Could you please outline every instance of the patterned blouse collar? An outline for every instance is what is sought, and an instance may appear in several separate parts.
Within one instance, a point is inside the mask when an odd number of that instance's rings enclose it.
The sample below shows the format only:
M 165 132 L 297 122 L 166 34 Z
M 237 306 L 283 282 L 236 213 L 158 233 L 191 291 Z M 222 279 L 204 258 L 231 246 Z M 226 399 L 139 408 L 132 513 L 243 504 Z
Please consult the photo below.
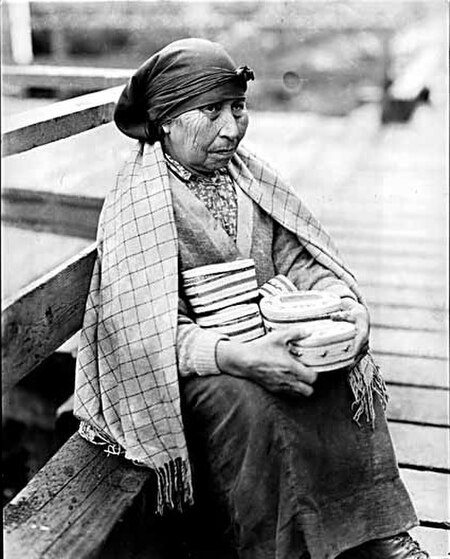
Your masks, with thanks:
M 187 182 L 207 180 L 215 182 L 217 180 L 228 174 L 227 167 L 224 167 L 218 170 L 216 170 L 207 176 L 195 174 L 189 170 L 164 151 L 164 156 L 169 167 L 172 172 L 180 179 L 184 182 L 189 183 Z

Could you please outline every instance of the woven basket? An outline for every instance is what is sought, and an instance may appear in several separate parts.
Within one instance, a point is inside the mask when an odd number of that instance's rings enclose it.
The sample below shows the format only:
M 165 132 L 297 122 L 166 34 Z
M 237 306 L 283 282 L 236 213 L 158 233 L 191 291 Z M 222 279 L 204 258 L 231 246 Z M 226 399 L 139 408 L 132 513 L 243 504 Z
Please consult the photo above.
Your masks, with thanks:
M 258 299 L 258 289 L 253 259 L 244 259 L 226 263 L 222 263 L 204 266 L 189 270 L 182 273 L 185 292 L 188 298 L 196 316 L 206 314 L 239 304 L 254 302 Z
M 279 295 L 269 296 L 262 299 L 260 303 L 260 307 L 265 326 L 268 331 L 283 329 L 298 325 L 303 325 L 306 331 L 311 332 L 310 336 L 302 340 L 290 342 L 291 352 L 304 364 L 313 368 L 318 372 L 329 371 L 343 368 L 351 364 L 352 360 L 349 356 L 353 352 L 356 330 L 354 324 L 349 322 L 335 322 L 329 318 L 332 313 L 340 310 L 340 298 L 334 294 L 318 291 L 298 291 Z

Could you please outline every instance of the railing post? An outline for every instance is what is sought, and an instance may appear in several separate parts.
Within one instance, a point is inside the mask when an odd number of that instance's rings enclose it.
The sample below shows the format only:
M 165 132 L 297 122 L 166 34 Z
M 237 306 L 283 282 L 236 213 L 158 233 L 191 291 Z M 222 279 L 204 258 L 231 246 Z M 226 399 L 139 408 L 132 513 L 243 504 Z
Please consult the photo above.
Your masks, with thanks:
M 20 1 L 10 1 L 8 4 L 8 12 L 10 27 L 10 35 L 12 55 L 15 63 L 22 65 L 31 64 L 33 61 L 33 54 L 31 28 L 30 6 L 28 0 L 22 0 Z

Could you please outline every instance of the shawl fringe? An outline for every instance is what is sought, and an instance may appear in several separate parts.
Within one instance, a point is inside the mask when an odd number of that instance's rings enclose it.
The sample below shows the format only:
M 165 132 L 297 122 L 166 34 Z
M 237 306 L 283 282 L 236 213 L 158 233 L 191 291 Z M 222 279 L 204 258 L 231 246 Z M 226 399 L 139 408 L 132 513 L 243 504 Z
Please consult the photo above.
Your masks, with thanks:
M 378 366 L 369 351 L 364 358 L 350 371 L 349 378 L 349 384 L 355 400 L 352 404 L 352 411 L 354 411 L 353 419 L 361 428 L 361 419 L 364 415 L 367 422 L 373 430 L 375 426 L 374 396 L 377 394 L 385 411 L 388 401 L 388 394 L 386 385 L 383 379 Z

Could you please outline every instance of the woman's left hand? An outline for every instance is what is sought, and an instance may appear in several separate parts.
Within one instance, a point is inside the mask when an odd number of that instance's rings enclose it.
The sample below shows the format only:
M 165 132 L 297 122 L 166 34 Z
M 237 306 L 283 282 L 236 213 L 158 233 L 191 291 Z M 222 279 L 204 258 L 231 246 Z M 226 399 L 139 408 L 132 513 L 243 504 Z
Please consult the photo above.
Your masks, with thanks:
M 350 298 L 343 298 L 341 301 L 341 310 L 332 314 L 330 318 L 337 321 L 345 321 L 354 323 L 356 328 L 356 332 L 354 348 L 354 354 L 355 364 L 365 355 L 368 349 L 370 326 L 370 318 L 367 309 L 361 304 Z

